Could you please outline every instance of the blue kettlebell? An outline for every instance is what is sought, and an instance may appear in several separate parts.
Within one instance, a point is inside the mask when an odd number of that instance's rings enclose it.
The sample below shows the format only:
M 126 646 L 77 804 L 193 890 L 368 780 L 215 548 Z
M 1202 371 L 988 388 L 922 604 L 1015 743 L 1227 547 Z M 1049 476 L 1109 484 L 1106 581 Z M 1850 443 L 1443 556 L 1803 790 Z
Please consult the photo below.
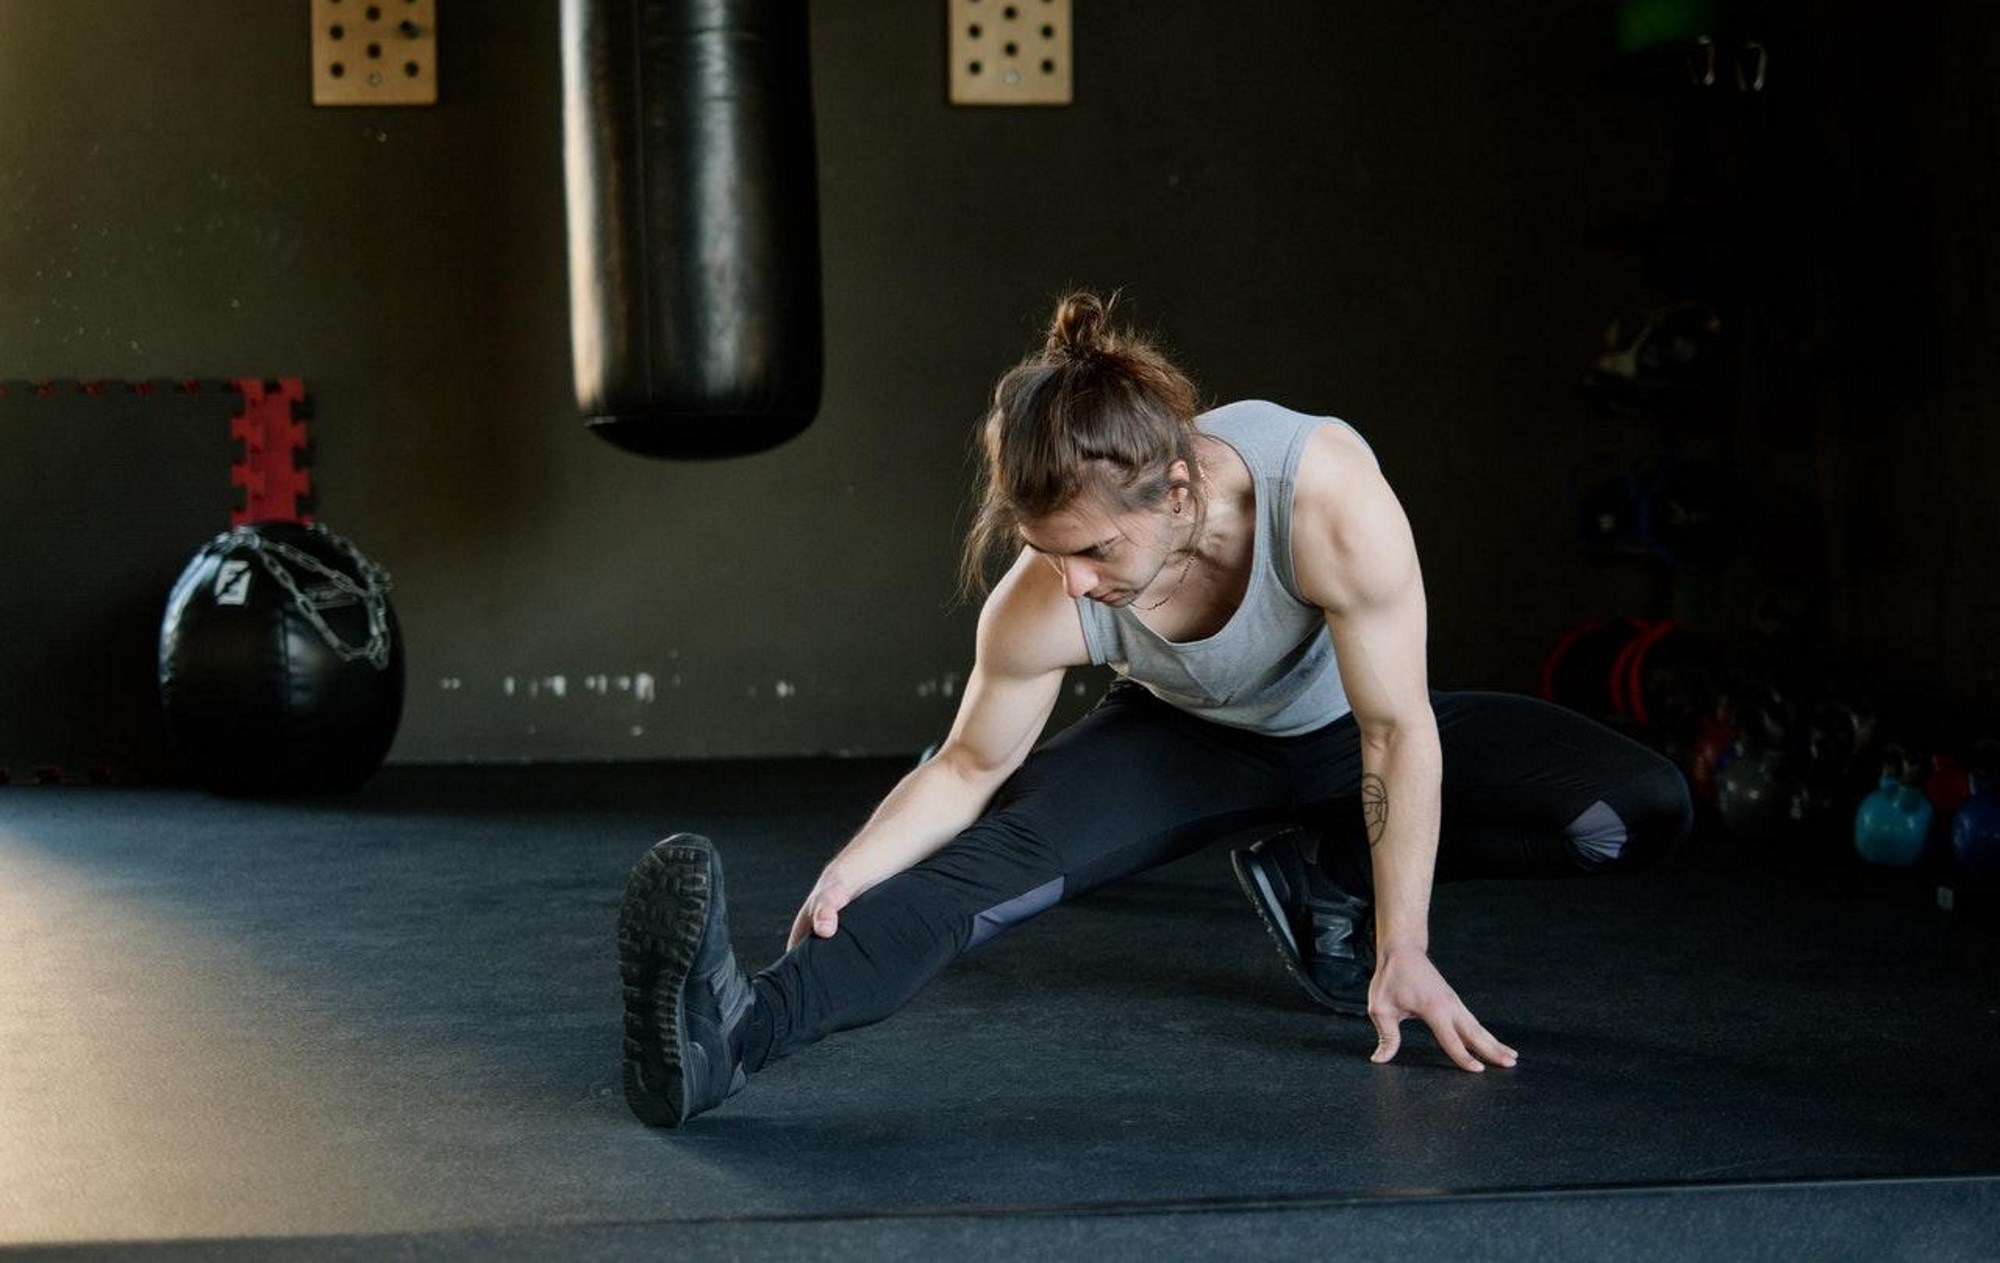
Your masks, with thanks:
M 1854 831 L 1857 852 L 1865 863 L 1889 867 L 1912 867 L 1921 859 L 1935 810 L 1922 788 L 1922 760 L 1906 760 L 1900 750 L 1888 750 L 1878 788 L 1861 802 L 1856 814 Z
M 1960 872 L 1978 877 L 2000 877 L 2000 800 L 1995 797 L 1995 773 L 1988 769 L 1972 776 L 1972 793 L 1955 814 L 1951 827 L 1951 842 L 1954 859 Z

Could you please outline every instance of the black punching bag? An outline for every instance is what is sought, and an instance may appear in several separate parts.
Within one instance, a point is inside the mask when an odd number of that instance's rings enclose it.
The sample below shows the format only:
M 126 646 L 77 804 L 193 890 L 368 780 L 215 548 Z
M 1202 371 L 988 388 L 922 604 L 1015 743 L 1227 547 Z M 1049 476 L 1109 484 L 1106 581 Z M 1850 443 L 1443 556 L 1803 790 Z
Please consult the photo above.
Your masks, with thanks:
M 819 245 L 806 0 L 562 0 L 565 156 L 573 352 L 578 404 L 588 426 L 621 448 L 658 457 L 701 458 L 746 454 L 778 445 L 806 428 L 818 409 L 822 372 Z

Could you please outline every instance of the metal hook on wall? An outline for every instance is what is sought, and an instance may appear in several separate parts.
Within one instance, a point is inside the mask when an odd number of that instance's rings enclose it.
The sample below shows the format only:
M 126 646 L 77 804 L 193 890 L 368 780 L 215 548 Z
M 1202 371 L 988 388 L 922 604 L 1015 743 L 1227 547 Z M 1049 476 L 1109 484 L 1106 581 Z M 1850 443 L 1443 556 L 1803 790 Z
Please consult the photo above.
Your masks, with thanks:
M 1694 41 L 1687 60 L 1687 71 L 1691 82 L 1698 87 L 1713 87 L 1716 81 L 1717 55 L 1712 37 L 1703 35 Z
M 1734 68 L 1735 78 L 1739 91 L 1750 93 L 1760 92 L 1765 88 L 1769 59 L 1768 50 L 1759 41 L 1745 41 Z M 1754 63 L 1754 72 L 1745 69 Z

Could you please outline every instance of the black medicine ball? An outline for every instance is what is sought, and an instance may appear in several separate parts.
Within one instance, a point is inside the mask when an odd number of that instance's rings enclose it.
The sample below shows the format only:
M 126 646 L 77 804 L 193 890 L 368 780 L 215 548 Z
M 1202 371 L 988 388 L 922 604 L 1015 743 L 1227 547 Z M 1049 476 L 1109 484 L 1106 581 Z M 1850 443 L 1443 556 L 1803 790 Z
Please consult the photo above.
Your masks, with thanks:
M 160 692 L 170 744 L 181 767 L 205 788 L 223 794 L 270 795 L 334 792 L 355 788 L 380 766 L 394 740 L 403 704 L 404 665 L 400 631 L 388 598 L 389 574 L 348 541 L 321 526 L 266 521 L 242 526 L 213 539 L 193 556 L 172 590 L 161 625 L 158 662 Z

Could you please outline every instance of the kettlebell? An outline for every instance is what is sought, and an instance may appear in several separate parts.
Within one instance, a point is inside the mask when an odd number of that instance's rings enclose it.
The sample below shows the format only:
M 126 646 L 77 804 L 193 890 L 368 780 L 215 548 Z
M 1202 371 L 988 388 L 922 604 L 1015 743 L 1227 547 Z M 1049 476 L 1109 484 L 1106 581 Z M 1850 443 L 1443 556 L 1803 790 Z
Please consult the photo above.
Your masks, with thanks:
M 1790 725 L 1782 694 L 1775 687 L 1760 681 L 1739 685 L 1738 733 L 1725 756 L 1718 759 L 1716 777 L 1716 804 L 1725 829 L 1742 843 L 1771 847 L 1781 841 L 1787 829 L 1795 780 L 1790 753 Z
M 1980 756 L 1970 778 L 1970 794 L 1952 818 L 1950 834 L 1953 859 L 1958 870 L 1969 876 L 2000 879 L 2000 791 L 2000 748 L 1982 744 Z
M 1792 789 L 1788 755 L 1781 746 L 1753 747 L 1739 741 L 1735 747 L 1735 755 L 1716 777 L 1717 807 L 1726 830 L 1741 843 L 1769 847 L 1779 842 L 1788 822 Z
M 1865 723 L 1858 710 L 1834 694 L 1819 696 L 1807 709 L 1801 768 L 1791 805 L 1791 818 L 1806 834 L 1838 840 L 1840 824 L 1857 805 L 1860 787 L 1855 785 L 1854 769 L 1866 734 Z
M 1856 851 L 1867 864 L 1888 867 L 1912 867 L 1920 861 L 1936 810 L 1923 792 L 1924 762 L 1893 748 L 1887 751 L 1877 789 L 1863 800 L 1856 812 L 1854 831 Z
M 1936 811 L 1938 820 L 1948 826 L 1971 793 L 1969 773 L 1957 760 L 1946 754 L 1939 754 L 1933 757 L 1930 773 L 1925 782 L 1925 791 Z
M 1699 800 L 1710 805 L 1716 804 L 1718 796 L 1718 778 L 1724 766 L 1724 756 L 1737 738 L 1737 729 L 1734 702 L 1725 697 L 1717 700 L 1712 710 L 1702 721 L 1687 751 L 1685 769 L 1692 791 Z

